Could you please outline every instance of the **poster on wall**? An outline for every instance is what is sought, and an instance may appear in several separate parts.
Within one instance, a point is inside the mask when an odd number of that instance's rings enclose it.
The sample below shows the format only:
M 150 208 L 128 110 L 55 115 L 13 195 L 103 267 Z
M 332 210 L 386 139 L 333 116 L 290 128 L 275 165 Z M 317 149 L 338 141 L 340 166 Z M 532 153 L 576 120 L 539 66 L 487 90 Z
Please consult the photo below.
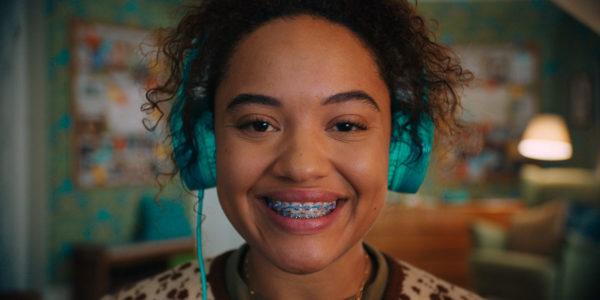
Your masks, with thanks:
M 164 137 L 160 130 L 148 131 L 142 124 L 144 118 L 156 121 L 160 115 L 147 115 L 139 109 L 145 100 L 145 91 L 156 84 L 159 67 L 149 62 L 151 35 L 149 31 L 135 28 L 92 22 L 75 22 L 72 26 L 72 42 L 71 46 L 72 60 L 72 110 L 74 117 L 74 178 L 79 187 L 87 188 L 100 187 L 117 187 L 154 184 L 157 174 L 163 173 L 170 168 L 167 157 L 169 150 L 161 143 Z
M 539 111 L 538 88 L 538 61 L 536 53 L 530 48 L 521 45 L 507 44 L 495 45 L 480 45 L 458 46 L 454 47 L 458 54 L 464 67 L 474 73 L 474 81 L 464 90 L 463 99 L 463 119 L 471 124 L 476 124 L 482 135 L 482 150 L 478 155 L 461 161 L 459 176 L 462 181 L 475 183 L 489 181 L 515 180 L 521 159 L 516 150 L 516 146 L 525 128 L 532 117 Z

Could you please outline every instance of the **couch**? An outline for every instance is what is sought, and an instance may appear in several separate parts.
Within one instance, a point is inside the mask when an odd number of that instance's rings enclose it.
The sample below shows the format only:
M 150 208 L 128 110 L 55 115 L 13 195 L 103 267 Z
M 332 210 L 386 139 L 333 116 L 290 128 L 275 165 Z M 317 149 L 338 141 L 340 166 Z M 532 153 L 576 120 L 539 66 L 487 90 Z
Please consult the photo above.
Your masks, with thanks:
M 470 267 L 475 290 L 483 296 L 495 299 L 527 300 L 544 299 L 550 300 L 593 299 L 600 299 L 600 226 L 600 181 L 591 170 L 568 168 L 553 168 L 545 169 L 535 166 L 527 166 L 521 172 L 523 201 L 528 208 L 513 217 L 508 227 L 485 221 L 476 221 L 470 228 L 475 248 L 470 256 Z

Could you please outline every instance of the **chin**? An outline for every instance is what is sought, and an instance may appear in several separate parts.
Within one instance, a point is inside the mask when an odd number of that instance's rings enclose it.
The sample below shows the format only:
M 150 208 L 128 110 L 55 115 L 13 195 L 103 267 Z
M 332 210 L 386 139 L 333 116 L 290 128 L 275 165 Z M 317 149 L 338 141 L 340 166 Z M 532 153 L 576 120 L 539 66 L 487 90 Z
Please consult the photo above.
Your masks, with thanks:
M 265 259 L 269 260 L 272 265 L 285 272 L 298 275 L 315 273 L 325 269 L 333 264 L 359 241 L 352 243 L 345 243 L 339 239 L 328 237 L 322 237 L 318 238 L 305 236 L 301 237 L 296 236 L 278 239 L 272 247 L 258 247 L 251 244 L 252 248 L 258 250 Z M 347 245 L 350 244 L 349 248 L 341 248 L 341 245 Z
M 325 254 L 312 252 L 307 250 L 307 251 L 288 256 L 281 259 L 280 258 L 278 262 L 274 262 L 277 267 L 283 271 L 294 274 L 298 274 L 298 275 L 315 273 L 320 271 L 324 269 L 332 263 L 332 258 L 327 258 Z

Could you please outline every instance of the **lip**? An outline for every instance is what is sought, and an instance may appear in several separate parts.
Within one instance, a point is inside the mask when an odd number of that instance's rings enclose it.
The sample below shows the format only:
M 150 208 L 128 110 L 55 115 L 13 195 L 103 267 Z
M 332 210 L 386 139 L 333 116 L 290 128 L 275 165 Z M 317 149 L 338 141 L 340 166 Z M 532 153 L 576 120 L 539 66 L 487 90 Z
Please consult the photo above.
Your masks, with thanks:
M 324 190 L 308 189 L 290 189 L 288 190 L 280 190 L 263 193 L 257 195 L 256 200 L 261 211 L 273 225 L 283 231 L 296 234 L 313 234 L 326 229 L 336 220 L 342 211 L 347 198 L 341 194 Z M 337 201 L 336 209 L 328 215 L 313 219 L 297 219 L 285 217 L 278 214 L 268 207 L 267 202 L 265 198 L 275 201 L 304 203 L 309 202 L 326 202 Z

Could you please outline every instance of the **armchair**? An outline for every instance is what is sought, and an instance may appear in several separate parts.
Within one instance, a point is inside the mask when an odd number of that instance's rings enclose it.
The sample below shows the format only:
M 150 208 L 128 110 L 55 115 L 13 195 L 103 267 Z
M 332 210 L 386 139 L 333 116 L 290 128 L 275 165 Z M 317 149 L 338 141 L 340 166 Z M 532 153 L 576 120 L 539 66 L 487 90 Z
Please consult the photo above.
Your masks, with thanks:
M 513 217 L 508 227 L 502 227 L 494 223 L 479 221 L 471 225 L 470 230 L 475 248 L 470 257 L 470 265 L 473 283 L 477 292 L 487 297 L 512 300 L 527 299 L 569 300 L 574 299 L 600 299 L 600 286 L 596 283 L 600 275 L 600 182 L 591 171 L 579 169 L 542 169 L 538 167 L 526 167 L 522 173 L 523 201 L 531 207 Z

